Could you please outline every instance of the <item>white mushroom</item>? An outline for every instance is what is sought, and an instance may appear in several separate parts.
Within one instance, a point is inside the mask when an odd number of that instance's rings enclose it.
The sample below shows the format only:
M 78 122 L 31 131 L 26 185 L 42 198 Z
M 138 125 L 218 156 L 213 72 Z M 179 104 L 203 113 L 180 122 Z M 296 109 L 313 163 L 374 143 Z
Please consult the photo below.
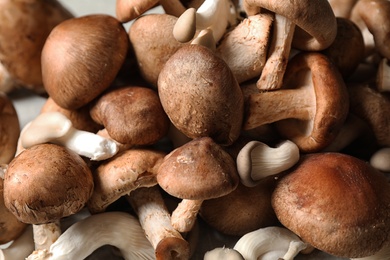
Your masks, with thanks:
M 28 260 L 77 259 L 84 259 L 100 247 L 104 245 L 111 245 L 119 249 L 124 259 L 154 259 L 155 255 L 154 250 L 152 246 L 145 236 L 143 230 L 135 217 L 125 212 L 106 212 L 93 215 L 77 222 L 68 228 L 48 250 L 41 250 L 35 251 L 27 258 Z
M 241 149 L 237 156 L 236 160 L 238 173 L 240 174 L 241 183 L 248 187 L 252 187 L 257 185 L 259 181 L 269 176 L 278 174 L 296 164 L 300 157 L 299 147 L 294 143 L 288 140 L 286 140 L 274 148 L 270 147 L 266 144 L 259 141 L 250 141 Z
M 203 260 L 244 260 L 243 256 L 236 250 L 232 249 L 233 248 L 221 247 L 223 248 L 218 247 L 206 252 Z
M 21 259 L 25 259 L 34 249 L 34 244 L 33 239 L 32 228 L 30 224 L 25 230 L 22 235 L 15 240 L 10 243 L 5 247 L 0 248 L 0 260 Z
M 93 133 L 75 129 L 72 125 L 72 123 L 66 116 L 59 112 L 48 112 L 39 114 L 34 120 L 30 122 L 22 129 L 20 137 L 21 147 L 28 148 L 37 144 L 46 143 L 48 142 L 64 146 L 77 153 L 82 156 L 85 156 L 93 160 L 103 160 L 111 157 L 118 152 L 117 144 L 113 141 Z
M 276 259 L 291 260 L 303 250 L 307 253 L 313 249 L 311 246 L 304 242 L 295 234 L 291 231 L 283 227 L 273 226 L 268 226 L 270 227 L 263 228 L 247 233 L 238 240 L 233 249 L 237 250 L 246 260 L 269 259 Z M 264 255 L 271 256 L 272 254 L 272 258 L 263 258 Z
M 390 173 L 390 147 L 384 147 L 378 150 L 373 154 L 372 155 L 370 159 L 370 164 L 375 168 L 380 171 Z

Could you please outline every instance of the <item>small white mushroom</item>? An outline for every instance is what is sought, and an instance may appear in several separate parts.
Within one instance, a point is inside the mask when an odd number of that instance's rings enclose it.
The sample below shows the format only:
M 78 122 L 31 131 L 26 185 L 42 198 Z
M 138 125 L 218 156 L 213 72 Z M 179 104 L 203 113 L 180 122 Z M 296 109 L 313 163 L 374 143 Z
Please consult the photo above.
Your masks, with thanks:
M 103 160 L 111 157 L 118 152 L 117 144 L 113 141 L 93 133 L 76 129 L 73 126 L 71 121 L 66 116 L 59 112 L 48 112 L 39 114 L 37 117 L 26 125 L 21 132 L 20 139 L 21 147 L 28 148 L 35 145 L 48 142 L 64 146 L 77 153 L 82 156 L 86 156 L 92 160 Z
M 313 248 L 309 245 L 301 240 L 296 234 L 284 227 L 271 226 L 263 228 L 247 233 L 238 240 L 233 249 L 237 250 L 246 260 L 266 259 L 261 257 L 265 255 L 272 255 L 273 258 L 266 258 L 269 259 L 276 259 L 291 260 L 302 251 L 306 253 L 310 252 Z
M 203 260 L 244 260 L 243 256 L 237 251 L 231 248 L 223 247 L 222 248 L 218 247 L 206 252 Z
M 390 147 L 385 147 L 378 150 L 371 156 L 370 160 L 370 164 L 375 168 L 383 172 L 387 172 L 390 173 Z
M 0 260 L 20 259 L 24 259 L 33 252 L 34 248 L 34 243 L 33 238 L 32 227 L 30 224 L 25 230 L 22 235 L 15 240 L 10 243 L 8 243 L 6 247 L 1 247 L 0 250 Z
M 144 232 L 137 219 L 133 216 L 124 212 L 105 212 L 90 216 L 77 222 L 68 228 L 48 250 L 41 250 L 35 251 L 27 258 L 28 260 L 71 259 L 84 259 L 100 247 L 106 245 L 111 245 L 119 249 L 125 260 L 134 259 L 154 259 L 155 255 L 154 250 L 152 246 L 145 236 Z
M 270 147 L 266 144 L 259 141 L 250 141 L 241 149 L 237 156 L 236 163 L 237 161 L 237 168 L 241 181 L 245 186 L 252 187 L 257 185 L 259 181 L 269 176 L 278 174 L 296 164 L 300 157 L 299 149 L 297 145 L 289 140 L 286 140 L 274 148 Z

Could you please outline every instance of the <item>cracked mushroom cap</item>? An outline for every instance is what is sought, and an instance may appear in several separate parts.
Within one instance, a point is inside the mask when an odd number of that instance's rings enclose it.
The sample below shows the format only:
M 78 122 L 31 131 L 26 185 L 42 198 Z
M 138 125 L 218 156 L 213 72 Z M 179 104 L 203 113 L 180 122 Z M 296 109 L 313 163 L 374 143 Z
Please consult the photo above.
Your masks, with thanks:
M 16 157 L 10 162 L 4 178 L 4 199 L 6 207 L 14 214 L 19 221 L 32 224 L 41 224 L 51 222 L 76 213 L 82 209 L 92 193 L 93 189 L 93 180 L 91 172 L 86 163 L 79 155 L 61 146 L 52 144 L 39 144 L 25 150 Z
M 390 187 L 386 177 L 364 161 L 349 155 L 338 153 L 313 153 L 302 157 L 298 165 L 279 180 L 272 196 L 272 205 L 278 218 L 283 225 L 299 236 L 305 241 L 320 250 L 335 256 L 350 258 L 355 258 L 369 256 L 378 252 L 388 239 L 390 228 Z

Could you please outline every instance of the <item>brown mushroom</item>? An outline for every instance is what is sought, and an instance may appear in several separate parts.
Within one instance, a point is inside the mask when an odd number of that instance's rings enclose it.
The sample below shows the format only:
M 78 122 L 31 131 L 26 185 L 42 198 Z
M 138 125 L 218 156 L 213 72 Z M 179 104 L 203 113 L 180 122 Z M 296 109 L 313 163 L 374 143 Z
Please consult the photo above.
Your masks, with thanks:
M 336 17 L 340 17 L 344 18 L 349 19 L 350 17 L 351 12 L 354 6 L 358 0 L 328 0 Z
M 372 255 L 379 251 L 385 245 L 388 240 L 390 229 L 390 187 L 385 176 L 377 171 L 366 162 L 355 157 L 339 153 L 313 153 L 301 157 L 301 161 L 278 182 L 272 197 L 272 205 L 278 218 L 283 225 L 299 236 L 303 240 L 318 249 L 335 256 L 351 258 L 363 257 Z
M 349 107 L 348 104 L 348 94 L 347 89 L 340 73 L 333 63 L 325 55 L 315 52 L 303 52 L 290 59 L 285 75 L 283 88 L 279 90 L 250 94 L 246 100 L 246 118 L 244 121 L 244 129 L 248 130 L 266 124 L 274 122 L 278 132 L 283 138 L 288 139 L 296 143 L 302 152 L 309 152 L 318 151 L 322 149 L 332 142 L 347 117 Z
M 11 87 L 22 86 L 32 90 L 41 93 L 45 91 L 42 80 L 41 61 L 41 53 L 45 42 L 52 29 L 61 22 L 74 17 L 58 0 L 41 1 L 37 0 L 23 1 L 15 1 L 7 0 L 0 3 L 0 62 L 6 69 L 13 80 L 18 83 Z
M 171 216 L 172 226 L 180 232 L 186 232 L 191 230 L 195 222 L 199 210 L 204 200 L 224 196 L 231 192 L 237 187 L 239 180 L 237 172 L 233 158 L 209 137 L 205 137 L 195 139 L 174 150 L 165 157 L 158 170 L 157 175 L 158 184 L 169 194 L 182 200 L 173 211 Z
M 60 106 L 66 109 L 77 109 L 87 104 L 107 89 L 114 80 L 124 61 L 129 47 L 129 40 L 126 32 L 122 24 L 112 16 L 103 14 L 93 14 L 66 20 L 55 27 L 51 32 L 46 41 L 42 51 L 42 74 L 44 86 L 50 97 Z

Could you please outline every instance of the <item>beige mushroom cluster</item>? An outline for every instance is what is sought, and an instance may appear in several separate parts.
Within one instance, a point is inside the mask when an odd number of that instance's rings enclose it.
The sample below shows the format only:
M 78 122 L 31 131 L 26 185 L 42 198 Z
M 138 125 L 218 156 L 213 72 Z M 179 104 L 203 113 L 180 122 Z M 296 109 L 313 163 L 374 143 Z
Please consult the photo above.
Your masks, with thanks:
M 390 14 L 390 0 L 302 0 L 298 1 L 234 0 L 116 0 L 116 15 L 94 14 L 74 17 L 51 1 L 29 1 L 3 1 L 0 5 L 0 16 L 9 19 L 0 25 L 0 88 L 11 88 L 15 83 L 46 93 L 46 101 L 36 117 L 24 126 L 6 124 L 2 127 L 9 143 L 2 144 L 2 167 L 0 212 L 1 242 L 10 243 L 8 255 L 29 235 L 33 247 L 23 258 L 44 259 L 85 258 L 101 247 L 108 245 L 124 259 L 225 259 L 231 254 L 233 259 L 293 259 L 299 254 L 324 254 L 343 258 L 360 259 L 381 257 L 390 249 L 390 184 L 385 174 L 390 172 Z M 7 14 L 15 12 L 33 25 L 22 36 Z M 204 243 L 208 228 L 225 238 L 223 248 Z M 3 120 L 18 119 L 4 93 Z M 56 18 L 44 16 L 52 22 L 38 20 L 29 8 L 36 12 L 42 8 Z M 87 215 L 66 227 L 64 222 L 83 213 Z M 12 37 L 21 44 L 13 49 L 8 39 Z M 152 12 L 155 6 L 162 6 L 163 12 Z M 123 26 L 131 21 L 128 31 Z

